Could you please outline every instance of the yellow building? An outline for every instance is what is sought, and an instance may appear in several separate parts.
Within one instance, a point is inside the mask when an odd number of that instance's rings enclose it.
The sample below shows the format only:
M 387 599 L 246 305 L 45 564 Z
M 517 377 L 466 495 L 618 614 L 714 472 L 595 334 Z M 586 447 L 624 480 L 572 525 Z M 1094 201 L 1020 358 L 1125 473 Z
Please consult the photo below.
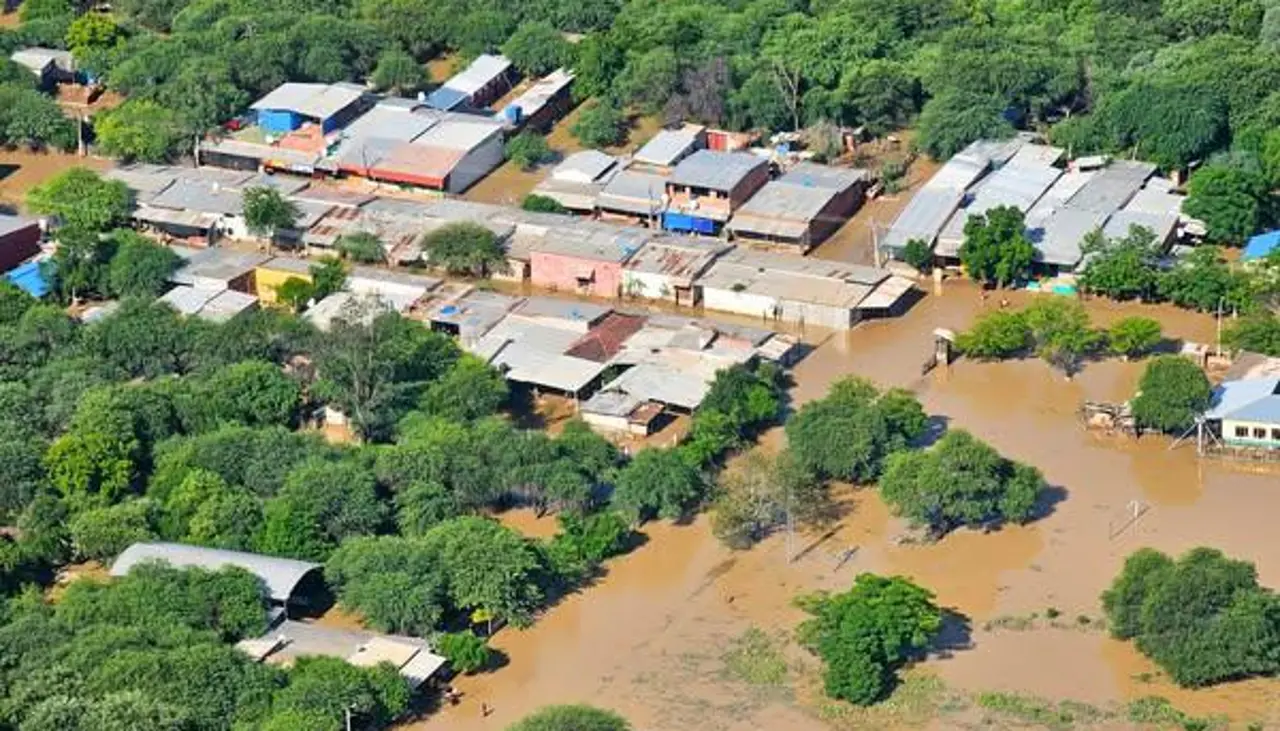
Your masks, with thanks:
M 310 263 L 305 260 L 288 257 L 277 257 L 257 266 L 254 273 L 256 294 L 264 304 L 278 304 L 277 290 L 286 281 L 290 279 L 301 279 L 310 284 L 313 280 L 310 270 Z

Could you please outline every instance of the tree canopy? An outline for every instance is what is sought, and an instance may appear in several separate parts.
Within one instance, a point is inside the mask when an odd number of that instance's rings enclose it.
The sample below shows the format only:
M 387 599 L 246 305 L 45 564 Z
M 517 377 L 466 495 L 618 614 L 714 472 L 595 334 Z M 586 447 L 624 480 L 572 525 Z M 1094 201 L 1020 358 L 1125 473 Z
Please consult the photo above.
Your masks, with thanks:
M 1016 282 L 1026 277 L 1035 258 L 1035 250 L 1027 236 L 1023 214 L 1018 208 L 1001 206 L 992 209 L 984 214 L 971 215 L 966 221 L 964 227 L 964 240 L 959 252 L 960 260 L 970 276 L 980 281 L 1000 287 Z
M 1203 370 L 1192 361 L 1177 355 L 1166 355 L 1155 358 L 1148 364 L 1138 385 L 1138 393 L 1132 402 L 1134 416 L 1139 426 L 1159 431 L 1176 433 L 1191 428 L 1196 418 L 1209 407 L 1212 392 L 1209 381 Z
M 834 383 L 825 398 L 807 403 L 786 422 L 786 432 L 791 451 L 801 466 L 819 477 L 856 482 L 871 481 L 880 475 L 888 455 L 905 448 L 924 433 L 928 420 L 917 400 L 908 392 L 896 389 L 881 393 L 868 381 L 851 377 Z
M 506 731 L 631 731 L 631 726 L 627 721 L 615 713 L 585 705 L 557 705 L 543 708 L 508 727 Z
M 430 232 L 423 240 L 423 252 L 428 263 L 442 268 L 451 274 L 458 274 L 481 277 L 506 271 L 506 254 L 502 244 L 491 230 L 477 223 L 467 222 L 457 222 L 444 225 Z

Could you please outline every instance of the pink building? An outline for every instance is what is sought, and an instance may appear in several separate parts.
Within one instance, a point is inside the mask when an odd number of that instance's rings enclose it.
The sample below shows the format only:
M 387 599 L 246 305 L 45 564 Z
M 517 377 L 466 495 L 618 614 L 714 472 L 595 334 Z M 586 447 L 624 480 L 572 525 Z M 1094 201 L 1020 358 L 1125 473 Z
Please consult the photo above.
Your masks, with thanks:
M 622 267 L 640 248 L 648 236 L 644 230 L 627 228 L 599 222 L 584 220 L 549 230 L 545 238 L 530 246 L 530 281 L 535 286 L 547 289 L 604 298 L 617 298 L 622 294 Z

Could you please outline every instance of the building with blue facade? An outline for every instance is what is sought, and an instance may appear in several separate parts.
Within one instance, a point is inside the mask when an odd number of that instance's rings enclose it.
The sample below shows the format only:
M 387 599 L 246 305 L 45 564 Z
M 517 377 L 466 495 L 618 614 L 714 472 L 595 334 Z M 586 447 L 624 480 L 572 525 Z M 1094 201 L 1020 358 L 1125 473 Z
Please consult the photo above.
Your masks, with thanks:
M 256 113 L 257 125 L 269 135 L 285 135 L 308 123 L 319 125 L 324 135 L 336 131 L 363 111 L 367 105 L 365 89 L 359 86 L 345 83 L 329 84 L 289 82 L 281 85 L 250 106 Z

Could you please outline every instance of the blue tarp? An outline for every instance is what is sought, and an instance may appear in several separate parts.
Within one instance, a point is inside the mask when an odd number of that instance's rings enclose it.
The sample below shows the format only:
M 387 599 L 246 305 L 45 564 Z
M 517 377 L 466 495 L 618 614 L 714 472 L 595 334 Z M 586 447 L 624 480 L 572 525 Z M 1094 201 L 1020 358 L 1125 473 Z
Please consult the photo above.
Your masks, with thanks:
M 427 96 L 426 103 L 432 108 L 443 111 L 451 111 L 465 103 L 468 99 L 468 95 L 460 91 L 446 87 L 440 87 Z
M 1251 260 L 1264 258 L 1273 251 L 1280 247 L 1280 229 L 1257 235 L 1250 238 L 1241 256 L 1241 260 Z
M 663 228 L 672 231 L 689 231 L 711 235 L 715 235 L 717 231 L 717 223 L 712 220 L 679 213 L 667 212 L 663 214 Z
M 34 297 L 41 298 L 49 292 L 50 286 L 40 268 L 40 262 L 34 261 L 29 261 L 20 265 L 5 275 L 10 282 Z

